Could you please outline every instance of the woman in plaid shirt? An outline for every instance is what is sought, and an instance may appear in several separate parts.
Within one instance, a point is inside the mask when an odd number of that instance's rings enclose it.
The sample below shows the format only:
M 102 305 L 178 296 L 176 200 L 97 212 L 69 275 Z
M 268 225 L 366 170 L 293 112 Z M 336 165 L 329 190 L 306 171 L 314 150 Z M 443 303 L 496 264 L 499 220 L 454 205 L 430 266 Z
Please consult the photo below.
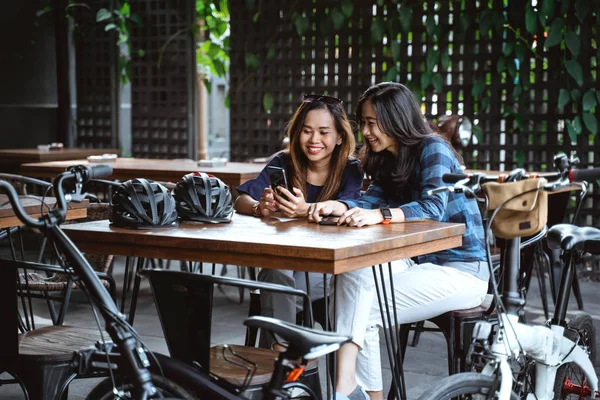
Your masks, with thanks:
M 473 308 L 481 304 L 488 290 L 489 269 L 485 255 L 482 221 L 475 199 L 467 199 L 464 195 L 447 192 L 428 195 L 428 190 L 444 185 L 441 177 L 447 173 L 461 173 L 460 156 L 440 134 L 433 132 L 421 113 L 418 102 L 410 90 L 401 84 L 387 82 L 372 86 L 360 98 L 357 108 L 357 121 L 367 144 L 363 149 L 361 157 L 365 171 L 372 179 L 370 187 L 359 200 L 327 201 L 310 206 L 308 219 L 318 223 L 324 215 L 340 216 L 338 223 L 354 227 L 384 223 L 398 223 L 423 219 L 464 223 L 466 227 L 462 247 L 393 263 L 393 272 L 395 304 L 400 324 L 412 323 L 434 317 L 453 310 Z M 336 327 L 338 333 L 353 335 L 353 341 L 339 349 L 338 356 L 337 392 L 352 399 L 381 399 L 383 387 L 379 349 L 379 328 L 382 324 L 372 272 L 368 267 L 340 275 L 337 281 L 337 298 Z M 388 289 L 388 299 L 391 305 L 392 293 Z

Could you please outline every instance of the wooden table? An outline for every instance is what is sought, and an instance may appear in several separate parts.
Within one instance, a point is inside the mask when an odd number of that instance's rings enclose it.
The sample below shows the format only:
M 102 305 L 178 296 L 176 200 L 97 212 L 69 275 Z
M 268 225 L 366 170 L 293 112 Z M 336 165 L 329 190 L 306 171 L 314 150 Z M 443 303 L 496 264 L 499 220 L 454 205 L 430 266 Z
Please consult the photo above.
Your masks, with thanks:
M 0 229 L 10 228 L 23 225 L 21 221 L 16 216 L 7 196 L 8 195 L 0 194 Z M 32 218 L 39 218 L 41 209 L 41 197 L 37 196 L 30 196 L 24 197 L 20 196 L 21 201 L 24 209 Z M 88 202 L 86 199 L 84 202 L 78 203 L 68 203 L 68 211 L 66 216 L 66 220 L 71 220 L 85 218 L 87 215 L 87 210 Z M 44 201 L 51 209 L 56 202 L 56 199 L 52 197 L 45 197 Z M 44 205 L 44 214 L 47 214 L 47 209 Z
M 130 158 L 118 158 L 115 162 L 109 163 L 113 168 L 113 175 L 107 179 L 119 180 L 123 181 L 142 177 L 156 181 L 171 182 L 178 182 L 185 174 L 197 171 L 209 173 L 218 177 L 225 183 L 233 188 L 257 176 L 266 164 L 257 164 L 233 162 L 229 162 L 223 167 L 199 167 L 196 161 L 190 160 L 173 160 Z M 22 164 L 21 173 L 26 176 L 41 178 L 53 178 L 71 165 L 96 165 L 84 160 L 73 160 L 69 161 L 60 161 Z
M 337 274 L 398 259 L 421 255 L 460 246 L 465 228 L 463 224 L 425 221 L 355 228 L 317 225 L 302 219 L 284 222 L 277 219 L 262 219 L 236 214 L 230 224 L 203 224 L 181 223 L 178 228 L 159 230 L 137 230 L 112 227 L 107 220 L 66 225 L 62 228 L 82 251 L 93 250 L 97 253 L 139 257 L 211 262 L 220 264 L 247 265 L 275 269 L 289 269 L 330 274 Z
M 64 148 L 61 150 L 43 150 L 28 148 L 30 149 L 0 149 L 0 168 L 3 172 L 18 173 L 20 165 L 24 163 L 42 162 L 81 159 L 93 155 L 101 155 L 107 153 L 119 154 L 119 149 L 104 149 L 82 148 Z

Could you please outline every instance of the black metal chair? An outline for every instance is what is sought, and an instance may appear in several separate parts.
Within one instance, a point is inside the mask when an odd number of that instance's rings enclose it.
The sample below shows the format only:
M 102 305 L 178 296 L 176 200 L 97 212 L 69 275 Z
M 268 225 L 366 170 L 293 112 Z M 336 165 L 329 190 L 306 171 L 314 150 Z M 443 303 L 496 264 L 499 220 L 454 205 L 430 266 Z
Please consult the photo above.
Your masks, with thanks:
M 143 270 L 138 274 L 149 278 L 151 287 L 170 355 L 174 358 L 199 367 L 243 390 L 249 398 L 259 393 L 264 385 L 268 383 L 272 375 L 274 362 L 278 353 L 274 350 L 238 345 L 225 345 L 211 346 L 211 323 L 213 304 L 213 294 L 217 285 L 230 286 L 252 290 L 262 290 L 302 297 L 305 311 L 303 321 L 304 326 L 312 327 L 312 314 L 310 301 L 305 292 L 284 286 L 234 278 L 165 270 Z M 321 393 L 317 360 L 312 360 L 308 365 L 301 379 L 320 397 Z
M 28 398 L 40 400 L 61 399 L 67 399 L 68 385 L 78 374 L 74 362 L 77 350 L 91 346 L 102 339 L 97 329 L 65 326 L 49 326 L 27 331 L 19 334 L 20 327 L 17 306 L 17 268 L 23 268 L 25 263 L 20 261 L 0 260 L 0 316 L 3 326 L 0 330 L 0 372 L 5 372 L 11 375 L 14 379 L 1 379 L 0 384 L 18 383 Z

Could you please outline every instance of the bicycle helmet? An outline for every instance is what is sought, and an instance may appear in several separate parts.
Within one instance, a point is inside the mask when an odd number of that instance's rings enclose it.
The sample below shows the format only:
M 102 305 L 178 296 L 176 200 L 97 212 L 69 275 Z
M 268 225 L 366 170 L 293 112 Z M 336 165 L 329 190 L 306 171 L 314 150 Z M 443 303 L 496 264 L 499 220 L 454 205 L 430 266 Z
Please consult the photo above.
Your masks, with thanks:
M 219 179 L 209 174 L 203 173 L 195 172 L 186 175 L 177 183 L 173 192 L 179 217 L 186 220 L 217 223 L 222 222 L 230 222 L 233 214 L 233 208 L 232 195 L 228 186 Z
M 110 220 L 114 226 L 140 229 L 163 228 L 177 227 L 177 213 L 174 200 L 169 190 L 162 185 L 154 181 L 142 178 L 137 178 L 126 181 L 117 188 L 112 197 L 112 203 L 110 207 Z

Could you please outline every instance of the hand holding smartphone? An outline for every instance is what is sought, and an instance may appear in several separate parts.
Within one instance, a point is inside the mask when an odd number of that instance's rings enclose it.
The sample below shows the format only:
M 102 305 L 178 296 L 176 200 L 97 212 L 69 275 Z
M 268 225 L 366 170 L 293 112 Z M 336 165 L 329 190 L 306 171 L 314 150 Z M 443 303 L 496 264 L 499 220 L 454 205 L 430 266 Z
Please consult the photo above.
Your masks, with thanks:
M 289 190 L 286 177 L 285 171 L 283 168 L 274 166 L 267 166 L 271 187 L 271 188 L 281 196 L 285 197 L 285 195 L 280 192 L 276 187 L 283 187 Z

